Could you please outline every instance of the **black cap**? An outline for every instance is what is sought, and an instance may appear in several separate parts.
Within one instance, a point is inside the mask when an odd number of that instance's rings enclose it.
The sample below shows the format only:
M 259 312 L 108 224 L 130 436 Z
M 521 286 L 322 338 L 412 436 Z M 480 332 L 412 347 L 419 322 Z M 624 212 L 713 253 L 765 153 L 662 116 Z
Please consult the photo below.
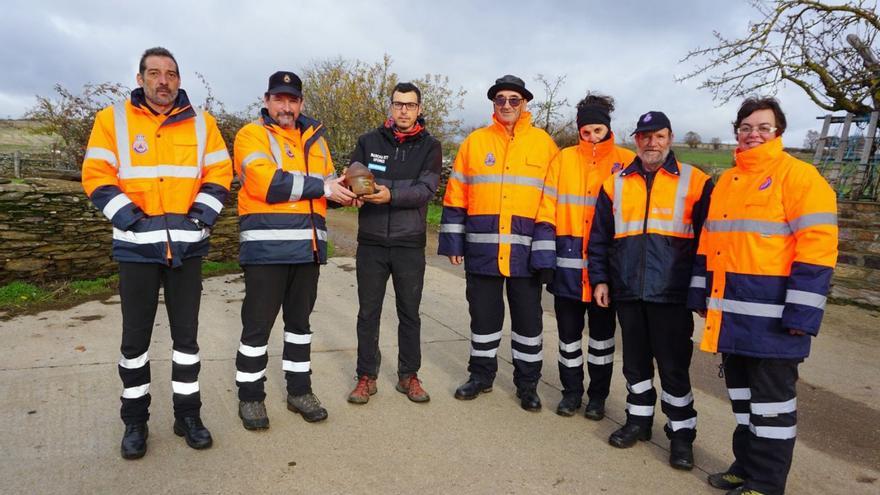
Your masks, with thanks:
M 670 120 L 664 113 L 659 111 L 649 111 L 639 117 L 636 128 L 631 135 L 638 133 L 655 131 L 667 128 L 672 132 Z
M 489 88 L 487 95 L 490 100 L 493 100 L 497 93 L 502 90 L 511 90 L 517 92 L 527 101 L 531 101 L 533 97 L 532 93 L 526 90 L 524 81 L 516 76 L 510 75 L 504 75 L 503 77 L 496 79 L 495 84 Z
M 278 94 L 283 93 L 292 95 L 302 97 L 302 81 L 294 72 L 278 71 L 270 76 L 267 92 L 269 94 Z

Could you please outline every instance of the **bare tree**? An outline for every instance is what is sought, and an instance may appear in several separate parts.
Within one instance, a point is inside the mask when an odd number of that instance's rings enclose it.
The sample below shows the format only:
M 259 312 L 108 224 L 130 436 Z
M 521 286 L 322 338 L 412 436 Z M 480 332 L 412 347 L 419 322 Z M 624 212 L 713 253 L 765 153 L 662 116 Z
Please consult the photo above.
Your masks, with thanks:
M 565 110 L 569 104 L 567 98 L 560 98 L 560 93 L 567 77 L 566 75 L 559 75 L 549 81 L 543 74 L 538 74 L 535 79 L 542 87 L 544 95 L 543 99 L 531 102 L 530 107 L 533 114 L 533 121 L 535 125 L 542 128 L 555 139 L 560 137 L 564 134 L 571 134 L 571 128 L 566 133 L 566 128 L 571 127 L 573 119 L 565 117 Z M 571 136 L 563 136 L 567 139 Z
M 820 135 L 818 131 L 812 129 L 807 131 L 804 142 L 804 149 L 810 150 L 812 151 L 816 149 Z
M 702 142 L 701 136 L 697 133 L 693 131 L 688 131 L 685 135 L 684 140 L 685 144 L 687 144 L 689 148 L 695 148 L 699 146 Z
M 812 0 L 749 0 L 760 16 L 758 21 L 751 21 L 746 35 L 738 38 L 729 38 L 715 31 L 716 45 L 708 48 L 698 48 L 689 52 L 681 61 L 697 60 L 697 69 L 676 79 L 682 81 L 706 75 L 700 87 L 711 90 L 717 100 L 725 102 L 754 93 L 775 94 L 780 82 L 788 81 L 801 88 L 816 105 L 825 110 L 864 113 L 880 108 L 880 65 L 871 49 L 880 27 L 876 0 L 854 0 L 838 5 Z

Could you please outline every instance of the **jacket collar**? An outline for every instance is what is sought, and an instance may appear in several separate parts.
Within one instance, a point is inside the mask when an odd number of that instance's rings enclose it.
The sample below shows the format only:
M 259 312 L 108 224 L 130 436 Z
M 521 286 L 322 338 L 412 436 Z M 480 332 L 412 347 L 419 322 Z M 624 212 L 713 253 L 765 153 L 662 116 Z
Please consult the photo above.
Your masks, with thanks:
M 665 162 L 658 170 L 664 170 L 670 174 L 677 176 L 680 175 L 680 171 L 678 163 L 672 150 L 670 150 Z M 633 162 L 620 173 L 622 177 L 633 174 L 633 173 L 640 174 L 643 170 L 641 159 L 637 155 Z
M 578 145 L 580 150 L 588 156 L 592 156 L 598 158 L 602 158 L 608 155 L 615 147 L 615 140 L 613 132 L 610 132 L 608 138 L 596 144 L 584 140 L 580 140 Z
M 531 121 L 531 113 L 527 111 L 523 111 L 514 126 L 514 136 L 532 126 Z M 503 134 L 507 135 L 506 127 L 498 119 L 493 111 L 492 117 L 493 123 L 492 127 Z
M 178 122 L 196 116 L 194 111 L 186 93 L 183 89 L 179 89 L 177 98 L 171 110 L 166 115 L 169 117 L 164 121 L 162 125 Z M 135 89 L 131 92 L 130 101 L 132 106 L 156 116 L 160 115 L 147 104 L 143 88 L 140 87 Z
M 403 143 L 413 142 L 420 139 L 429 134 L 425 126 L 425 119 L 421 116 L 417 118 L 416 122 L 422 126 L 421 130 L 417 133 L 405 137 Z M 394 144 L 403 144 L 396 140 L 393 128 L 389 128 L 384 124 L 378 127 L 378 132 Z
M 744 172 L 759 171 L 769 168 L 779 160 L 784 154 L 783 146 L 781 137 L 777 137 L 749 150 L 743 150 L 737 149 L 734 153 L 735 166 Z

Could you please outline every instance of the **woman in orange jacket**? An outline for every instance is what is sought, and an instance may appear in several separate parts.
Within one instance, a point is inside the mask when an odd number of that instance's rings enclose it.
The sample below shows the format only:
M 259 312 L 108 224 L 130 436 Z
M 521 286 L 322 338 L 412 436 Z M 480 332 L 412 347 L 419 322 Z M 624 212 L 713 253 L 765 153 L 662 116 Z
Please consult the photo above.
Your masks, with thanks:
M 554 278 L 547 288 L 555 297 L 554 303 L 559 335 L 558 369 L 563 388 L 563 397 L 556 410 L 559 415 L 572 416 L 581 405 L 584 392 L 583 350 L 582 337 L 586 313 L 589 324 L 589 337 L 587 349 L 587 368 L 591 377 L 587 392 L 589 399 L 584 414 L 588 419 L 601 420 L 604 416 L 604 404 L 609 392 L 613 366 L 615 322 L 614 307 L 602 308 L 592 302 L 592 289 L 588 275 L 587 249 L 592 219 L 599 190 L 606 179 L 631 163 L 635 157 L 635 152 L 616 145 L 610 117 L 614 109 L 614 101 L 611 97 L 589 93 L 577 106 L 577 123 L 580 139 L 579 144 L 563 149 L 554 160 L 558 173 L 554 186 L 558 193 L 556 202 L 542 202 L 537 225 L 550 225 L 555 233 L 555 259 L 548 260 L 552 265 L 539 268 L 555 268 Z
M 722 174 L 714 191 L 700 242 L 689 294 L 689 306 L 707 317 L 700 349 L 723 354 L 722 367 L 737 425 L 733 435 L 734 462 L 726 471 L 708 476 L 713 487 L 750 493 L 783 494 L 796 438 L 798 364 L 808 356 L 812 337 L 818 334 L 837 253 L 837 210 L 835 193 L 814 167 L 784 152 L 781 137 L 786 127 L 785 116 L 775 98 L 749 98 L 740 106 L 734 126 L 738 143 L 735 153 L 735 166 Z

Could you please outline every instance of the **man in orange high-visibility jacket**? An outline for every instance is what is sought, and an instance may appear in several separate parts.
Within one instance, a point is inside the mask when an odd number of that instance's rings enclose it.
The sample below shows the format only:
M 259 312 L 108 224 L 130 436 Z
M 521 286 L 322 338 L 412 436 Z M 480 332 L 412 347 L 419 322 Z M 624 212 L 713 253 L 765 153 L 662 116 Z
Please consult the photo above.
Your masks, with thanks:
M 546 257 L 553 257 L 552 229 L 537 230 L 535 220 L 543 194 L 546 201 L 555 201 L 555 191 L 546 185 L 554 182 L 549 171 L 550 163 L 559 150 L 546 132 L 533 126 L 525 103 L 533 98 L 521 78 L 507 75 L 497 80 L 486 95 L 494 104 L 493 124 L 473 132 L 461 144 L 447 185 L 440 229 L 439 254 L 449 256 L 450 262 L 457 265 L 464 261 L 466 274 L 466 293 L 471 319 L 470 379 L 456 390 L 455 398 L 468 400 L 491 390 L 497 370 L 497 350 L 500 342 L 504 315 L 503 290 L 506 285 L 512 325 L 512 348 L 515 386 L 523 408 L 532 411 L 540 410 L 541 404 L 536 390 L 543 359 L 542 344 L 541 278 L 530 264 L 536 248 L 544 250 Z
M 264 429 L 270 426 L 264 403 L 264 389 L 269 334 L 279 311 L 283 306 L 284 344 L 282 364 L 286 379 L 288 409 L 301 415 L 308 422 L 321 421 L 328 415 L 311 389 L 310 346 L 312 334 L 309 321 L 316 299 L 320 264 L 325 264 L 327 257 L 327 234 L 326 219 L 327 199 L 343 204 L 350 204 L 355 195 L 341 184 L 342 178 L 337 178 L 324 135 L 325 129 L 321 123 L 302 114 L 303 98 L 301 79 L 293 72 L 279 71 L 270 76 L 260 120 L 246 125 L 236 135 L 234 147 L 235 170 L 242 184 L 238 198 L 240 233 L 240 262 L 245 276 L 245 296 L 241 311 L 243 328 L 236 360 L 239 414 L 245 429 Z
M 740 106 L 734 126 L 738 143 L 734 167 L 722 174 L 714 191 L 694 267 L 689 305 L 707 317 L 700 349 L 710 352 L 721 352 L 724 375 L 737 425 L 733 435 L 734 462 L 725 472 L 709 475 L 709 483 L 718 489 L 740 489 L 745 493 L 783 494 L 791 464 L 797 426 L 796 388 L 798 364 L 809 355 L 811 338 L 818 334 L 837 253 L 837 209 L 835 193 L 816 169 L 784 152 L 781 137 L 786 127 L 785 115 L 774 98 L 749 98 Z
M 547 289 L 555 295 L 554 304 L 559 336 L 558 368 L 564 394 L 555 412 L 564 416 L 572 416 L 581 405 L 584 392 L 584 379 L 582 341 L 586 313 L 589 318 L 589 337 L 587 349 L 587 366 L 591 380 L 587 392 L 589 399 L 584 412 L 588 419 L 601 420 L 604 416 L 606 399 L 609 393 L 613 366 L 615 322 L 614 307 L 603 308 L 594 303 L 587 268 L 588 264 L 587 249 L 596 200 L 603 182 L 613 173 L 621 170 L 632 162 L 636 155 L 632 151 L 615 145 L 614 135 L 610 129 L 610 114 L 615 106 L 611 97 L 589 93 L 578 105 L 576 122 L 579 130 L 580 142 L 576 145 L 563 149 L 555 160 L 558 171 L 556 178 L 557 201 L 544 201 L 539 212 L 538 225 L 546 224 L 555 228 L 555 260 L 549 260 L 555 267 L 554 279 Z
M 173 346 L 171 374 L 175 422 L 174 429 L 192 448 L 209 448 L 213 439 L 200 420 L 198 317 L 201 289 L 201 259 L 208 253 L 210 228 L 216 220 L 228 194 L 232 176 L 230 158 L 213 117 L 192 106 L 181 87 L 177 62 L 168 50 L 158 47 L 146 50 L 140 59 L 137 87 L 129 100 L 104 109 L 97 114 L 82 169 L 82 183 L 88 196 L 113 224 L 113 258 L 119 262 L 119 288 L 123 318 L 121 353 L 118 370 L 123 383 L 121 417 L 126 426 L 120 451 L 124 459 L 142 458 L 146 451 L 148 409 L 151 402 L 149 348 L 161 284 L 164 289 L 164 301 L 169 316 Z
M 670 441 L 669 463 L 673 468 L 687 470 L 693 469 L 693 444 L 696 434 L 696 416 L 689 376 L 692 353 L 693 316 L 686 306 L 690 276 L 698 240 L 694 235 L 701 230 L 712 187 L 710 177 L 693 166 L 678 162 L 671 150 L 673 136 L 669 120 L 663 112 L 652 111 L 640 116 L 634 133 L 638 157 L 634 162 L 605 181 L 598 199 L 588 246 L 590 282 L 594 285 L 594 301 L 604 307 L 614 300 L 621 329 L 623 352 L 623 372 L 627 382 L 626 424 L 609 436 L 609 444 L 619 448 L 629 448 L 639 441 L 650 440 L 657 393 L 653 386 L 654 362 L 656 358 L 662 388 L 661 406 L 668 419 L 664 429 Z

